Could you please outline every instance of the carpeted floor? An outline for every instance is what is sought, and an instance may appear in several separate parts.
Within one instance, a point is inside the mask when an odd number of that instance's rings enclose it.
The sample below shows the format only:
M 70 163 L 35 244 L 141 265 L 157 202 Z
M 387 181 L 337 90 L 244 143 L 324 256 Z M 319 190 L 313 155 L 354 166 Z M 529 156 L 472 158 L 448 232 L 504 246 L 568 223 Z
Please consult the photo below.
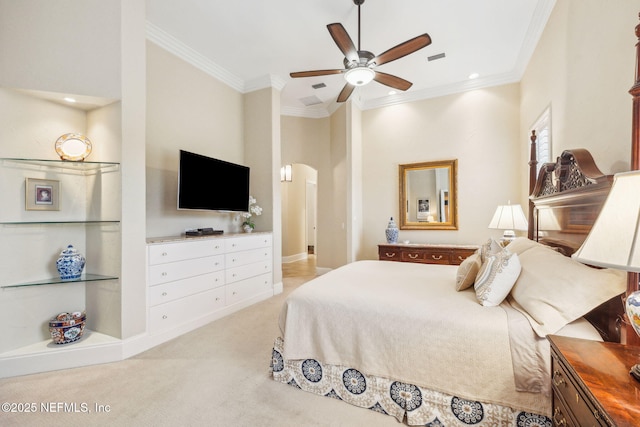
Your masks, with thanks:
M 283 293 L 121 362 L 25 376 L 0 380 L 0 402 L 37 405 L 35 413 L 0 413 L 1 426 L 236 426 L 401 426 L 394 418 L 328 398 L 314 395 L 274 381 L 270 378 L 269 365 L 273 341 L 279 334 L 277 319 L 285 295 L 311 277 L 285 277 Z M 49 407 L 61 411 L 46 413 L 40 410 L 43 401 Z

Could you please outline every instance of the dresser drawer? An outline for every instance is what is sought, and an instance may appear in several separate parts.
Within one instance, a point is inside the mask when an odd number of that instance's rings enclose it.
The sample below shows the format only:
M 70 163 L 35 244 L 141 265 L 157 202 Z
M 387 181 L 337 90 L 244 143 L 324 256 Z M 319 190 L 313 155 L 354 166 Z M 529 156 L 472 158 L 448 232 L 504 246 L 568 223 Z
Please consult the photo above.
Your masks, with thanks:
M 272 271 L 272 263 L 270 259 L 269 261 L 265 261 L 246 265 L 234 268 L 226 269 L 225 272 L 225 281 L 227 284 L 246 279 L 247 278 L 264 274 Z
M 170 302 L 149 308 L 149 332 L 156 333 L 171 329 L 184 323 L 195 320 L 221 308 L 225 307 L 225 288 L 221 287 L 212 290 L 199 293 L 192 295 Z
M 231 305 L 242 301 L 265 292 L 268 292 L 272 290 L 272 275 L 268 273 L 236 282 L 226 286 L 226 304 Z
M 172 262 L 223 254 L 225 250 L 225 246 L 224 239 L 202 239 L 204 240 L 159 244 L 149 246 L 149 257 L 148 261 L 149 265 L 153 265 Z
M 384 246 L 379 246 L 379 259 L 382 260 L 398 261 L 402 261 L 402 252 L 400 249 Z
M 217 271 L 224 269 L 224 256 L 221 255 L 199 258 L 170 263 L 154 265 L 149 267 L 148 276 L 148 282 L 150 286 L 154 286 L 160 284 Z
M 224 285 L 224 271 L 218 271 L 218 272 L 201 275 L 177 281 L 166 283 L 155 286 L 149 288 L 148 298 L 149 306 L 153 306 L 171 301 L 193 294 L 216 288 Z
M 225 268 L 232 268 L 258 262 L 270 261 L 272 258 L 271 246 L 262 248 L 231 253 L 225 255 Z
M 259 248 L 272 246 L 272 236 L 269 234 L 257 234 L 259 235 L 238 237 L 226 239 L 225 249 L 227 253 L 242 251 Z
M 415 263 L 439 264 L 458 265 L 469 256 L 476 252 L 477 247 L 473 246 L 413 244 L 387 244 L 378 246 L 379 259 L 384 260 Z
M 475 249 L 461 249 L 456 248 L 452 250 L 451 257 L 451 264 L 456 265 L 458 265 L 462 263 L 465 259 L 474 254 L 477 250 Z
M 554 392 L 552 398 L 553 400 L 552 405 L 553 409 L 552 418 L 554 426 L 571 427 L 581 427 L 576 424 L 572 417 L 570 412 L 560 397 Z
M 416 250 L 404 250 L 402 253 L 402 261 L 407 262 L 416 262 L 434 264 L 450 264 L 450 252 L 446 250 L 418 249 Z
M 574 418 L 575 424 L 579 426 L 605 426 L 609 425 L 605 421 L 601 419 L 597 410 L 591 406 L 589 402 L 585 399 L 584 393 L 580 390 L 571 374 L 554 353 L 552 355 L 552 387 L 554 395 L 554 402 L 560 401 L 563 405 L 558 407 L 559 411 L 558 418 Z

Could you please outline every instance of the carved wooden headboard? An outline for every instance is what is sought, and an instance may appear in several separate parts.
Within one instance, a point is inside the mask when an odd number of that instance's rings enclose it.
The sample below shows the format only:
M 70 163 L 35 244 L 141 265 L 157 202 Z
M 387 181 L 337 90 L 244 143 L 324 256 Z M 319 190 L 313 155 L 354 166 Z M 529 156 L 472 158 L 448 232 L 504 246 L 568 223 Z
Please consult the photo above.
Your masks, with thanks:
M 555 163 L 547 163 L 542 166 L 536 180 L 530 183 L 529 222 L 529 239 L 554 247 L 568 257 L 579 248 L 591 229 L 609 193 L 613 180 L 613 175 L 605 175 L 598 169 L 592 156 L 587 150 L 581 149 L 564 150 Z M 596 328 L 606 341 L 621 342 L 624 316 L 623 294 L 601 305 L 585 316 Z M 532 158 L 530 162 L 530 176 L 534 176 L 537 165 L 534 153 L 536 136 L 532 133 Z
M 557 247 L 568 257 L 581 246 L 594 223 L 610 190 L 613 180 L 613 175 L 605 175 L 598 169 L 591 154 L 585 149 L 564 150 L 555 163 L 547 163 L 542 166 L 531 191 L 529 215 L 529 239 Z M 533 158 L 530 167 L 535 169 L 536 163 Z M 532 135 L 532 143 L 535 144 L 535 135 Z

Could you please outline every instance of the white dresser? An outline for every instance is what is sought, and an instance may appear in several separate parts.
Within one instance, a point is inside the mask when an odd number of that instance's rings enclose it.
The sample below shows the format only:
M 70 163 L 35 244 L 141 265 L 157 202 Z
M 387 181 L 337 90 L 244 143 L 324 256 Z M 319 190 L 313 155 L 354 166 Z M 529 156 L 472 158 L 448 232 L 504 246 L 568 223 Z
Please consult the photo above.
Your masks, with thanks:
M 273 295 L 272 254 L 272 234 L 258 233 L 190 238 L 164 238 L 148 239 L 148 331 L 151 336 L 155 336 L 154 345 L 180 335 Z

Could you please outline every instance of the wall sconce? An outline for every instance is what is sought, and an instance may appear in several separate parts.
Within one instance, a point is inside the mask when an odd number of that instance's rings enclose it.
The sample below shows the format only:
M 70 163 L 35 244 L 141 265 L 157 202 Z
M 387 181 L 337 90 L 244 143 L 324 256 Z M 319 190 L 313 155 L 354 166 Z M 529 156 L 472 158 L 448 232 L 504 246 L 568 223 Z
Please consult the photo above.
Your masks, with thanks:
M 282 166 L 280 171 L 281 177 L 281 182 L 291 182 L 292 180 L 292 166 L 293 165 L 289 164 L 288 165 Z

